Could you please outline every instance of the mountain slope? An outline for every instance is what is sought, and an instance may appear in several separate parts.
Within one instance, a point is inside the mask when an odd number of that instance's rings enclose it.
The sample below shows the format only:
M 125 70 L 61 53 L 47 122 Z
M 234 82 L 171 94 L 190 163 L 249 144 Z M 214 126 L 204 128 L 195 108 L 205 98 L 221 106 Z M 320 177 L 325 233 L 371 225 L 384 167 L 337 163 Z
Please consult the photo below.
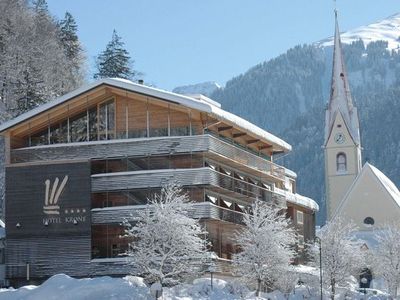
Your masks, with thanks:
M 400 45 L 400 13 L 397 13 L 381 21 L 364 26 L 361 26 L 352 30 L 350 30 L 341 34 L 341 38 L 343 43 L 349 44 L 360 39 L 362 39 L 366 45 L 372 42 L 380 41 L 384 41 L 388 43 L 388 50 L 394 50 L 399 49 Z M 316 45 L 324 47 L 333 45 L 333 37 L 322 40 L 316 43 Z
M 211 97 L 222 104 L 224 108 L 247 119 L 285 139 L 294 146 L 292 154 L 278 160 L 298 173 L 298 191 L 315 199 L 322 208 L 318 218 L 320 225 L 325 220 L 323 152 L 324 109 L 329 96 L 332 59 L 332 47 L 317 45 L 305 45 L 296 47 L 274 59 L 256 66 L 229 81 L 225 87 L 214 92 Z M 400 160 L 398 153 L 400 120 L 396 115 L 400 108 L 400 93 L 397 88 L 400 83 L 400 56 L 397 51 L 390 51 L 389 41 L 371 41 L 366 45 L 357 37 L 355 42 L 343 46 L 352 94 L 360 113 L 363 156 L 380 169 L 398 185 L 400 185 L 400 175 L 398 171 Z M 393 24 L 394 31 L 393 35 L 397 35 L 397 25 Z
M 218 83 L 210 81 L 209 82 L 205 82 L 191 85 L 180 86 L 173 89 L 174 94 L 175 93 L 184 94 L 202 94 L 206 96 L 210 96 L 213 92 L 221 87 Z

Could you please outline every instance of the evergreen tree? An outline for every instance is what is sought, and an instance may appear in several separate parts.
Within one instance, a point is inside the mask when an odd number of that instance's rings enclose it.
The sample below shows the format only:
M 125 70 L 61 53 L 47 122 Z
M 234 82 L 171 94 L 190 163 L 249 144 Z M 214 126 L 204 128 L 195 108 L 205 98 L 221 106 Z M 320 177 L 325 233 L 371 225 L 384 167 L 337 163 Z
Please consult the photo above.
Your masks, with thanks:
M 72 15 L 66 11 L 64 19 L 57 23 L 58 29 L 58 37 L 61 44 L 64 50 L 66 57 L 68 61 L 70 73 L 68 74 L 69 79 L 77 85 L 82 82 L 85 75 L 84 69 L 81 67 L 84 65 L 85 57 L 77 33 L 78 27 Z
M 115 29 L 113 32 L 111 41 L 107 45 L 105 50 L 98 55 L 97 60 L 97 72 L 94 76 L 95 79 L 100 78 L 111 78 L 115 77 L 127 79 L 133 79 L 137 74 L 131 67 L 133 63 L 129 55 L 128 51 L 124 48 L 124 44 L 121 39 L 121 38 L 117 33 Z
M 77 34 L 77 25 L 72 15 L 67 11 L 63 20 L 58 23 L 59 31 L 59 39 L 65 50 L 67 58 L 72 61 L 78 60 L 80 53 L 82 50 Z
M 44 15 L 48 13 L 48 5 L 46 0 L 33 0 L 32 3 L 32 5 L 34 9 L 37 13 L 42 14 Z
M 19 0 L 1 0 L 0 5 L 0 106 L 1 111 L 0 116 L 1 120 L 18 115 L 58 96 L 64 94 L 81 85 L 83 81 L 82 71 L 83 60 L 81 59 L 73 65 L 69 60 L 59 37 L 59 29 L 56 22 L 49 14 L 46 1 L 42 0 L 33 1 Z

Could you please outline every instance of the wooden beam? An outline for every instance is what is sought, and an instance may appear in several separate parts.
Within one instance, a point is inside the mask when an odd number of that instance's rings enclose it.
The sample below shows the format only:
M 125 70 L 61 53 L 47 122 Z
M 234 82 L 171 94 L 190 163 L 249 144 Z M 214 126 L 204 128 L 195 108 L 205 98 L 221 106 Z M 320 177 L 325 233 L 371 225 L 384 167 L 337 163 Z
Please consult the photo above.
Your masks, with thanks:
M 274 147 L 271 145 L 261 145 L 263 146 L 259 146 L 258 149 L 261 150 L 268 149 Z
M 233 134 L 233 138 L 238 138 L 246 135 L 246 133 L 240 132 L 242 133 L 237 133 Z
M 253 144 L 258 142 L 261 140 L 257 139 L 251 139 L 253 140 L 248 140 L 246 141 L 247 145 Z
M 222 127 L 218 127 L 218 132 L 220 132 L 232 129 L 234 127 L 232 126 L 224 126 Z

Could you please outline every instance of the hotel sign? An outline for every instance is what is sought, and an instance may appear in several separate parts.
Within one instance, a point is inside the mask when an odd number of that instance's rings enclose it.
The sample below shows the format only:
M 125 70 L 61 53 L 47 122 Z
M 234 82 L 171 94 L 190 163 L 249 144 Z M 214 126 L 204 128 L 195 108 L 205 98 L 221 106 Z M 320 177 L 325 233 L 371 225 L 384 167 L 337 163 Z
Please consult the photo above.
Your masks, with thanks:
M 90 232 L 90 202 L 91 197 L 90 178 L 90 167 L 88 162 L 53 164 L 23 166 L 19 167 L 12 166 L 6 168 L 6 221 L 7 235 L 27 235 L 38 236 L 47 235 L 86 234 Z

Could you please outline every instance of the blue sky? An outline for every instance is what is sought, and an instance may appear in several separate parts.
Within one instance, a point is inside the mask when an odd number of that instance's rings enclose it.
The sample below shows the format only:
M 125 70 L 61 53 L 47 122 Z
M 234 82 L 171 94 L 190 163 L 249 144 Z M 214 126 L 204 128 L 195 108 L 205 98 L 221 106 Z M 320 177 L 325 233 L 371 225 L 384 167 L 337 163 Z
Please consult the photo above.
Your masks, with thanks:
M 116 29 L 135 61 L 135 68 L 144 73 L 144 80 L 164 89 L 172 89 L 177 86 L 212 80 L 222 84 L 259 63 L 279 55 L 297 44 L 310 43 L 331 36 L 334 28 L 333 11 L 334 6 L 333 1 L 321 0 L 164 0 L 48 0 L 50 13 L 61 19 L 66 11 L 71 12 L 79 26 L 79 36 L 87 54 L 90 69 L 93 73 L 94 58 L 105 46 L 111 38 L 112 30 Z M 400 11 L 399 0 L 337 0 L 341 32 L 382 19 Z

